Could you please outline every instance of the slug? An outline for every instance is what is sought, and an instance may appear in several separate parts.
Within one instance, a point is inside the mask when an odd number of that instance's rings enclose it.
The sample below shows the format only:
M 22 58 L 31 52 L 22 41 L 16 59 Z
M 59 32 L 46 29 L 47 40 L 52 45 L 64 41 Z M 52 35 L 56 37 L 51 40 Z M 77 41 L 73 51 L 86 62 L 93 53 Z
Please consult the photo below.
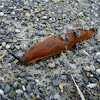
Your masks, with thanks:
M 62 52 L 64 52 L 73 47 L 76 43 L 88 38 L 92 37 L 94 35 L 95 31 L 94 29 L 86 30 L 78 29 L 76 30 L 72 30 L 65 33 L 67 34 L 62 34 L 59 36 L 60 35 L 56 36 L 53 36 L 44 40 L 44 41 L 39 42 L 35 44 L 34 44 L 33 48 L 29 49 L 28 51 L 24 53 L 22 57 L 18 58 L 19 57 L 14 56 L 18 59 L 20 60 L 18 61 L 25 64 L 29 64 L 40 59 L 47 57 L 52 56 L 56 54 L 58 54 Z

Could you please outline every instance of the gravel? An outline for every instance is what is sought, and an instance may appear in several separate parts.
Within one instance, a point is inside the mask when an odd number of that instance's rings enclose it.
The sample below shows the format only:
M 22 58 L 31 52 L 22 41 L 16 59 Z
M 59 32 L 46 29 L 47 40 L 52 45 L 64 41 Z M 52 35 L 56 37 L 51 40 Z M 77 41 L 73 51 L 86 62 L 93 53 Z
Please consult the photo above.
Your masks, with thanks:
M 99 40 L 100 34 L 100 25 L 99 4 L 100 6 L 99 0 L 55 0 L 12 0 L 14 1 L 8 0 L 1 0 L 0 5 L 0 100 L 31 100 L 35 98 L 42 100 L 51 100 L 55 99 L 60 100 L 71 100 L 71 98 L 64 88 L 59 87 L 61 82 L 63 83 L 66 88 L 75 98 L 75 100 L 79 100 L 80 97 L 76 89 L 72 79 L 70 73 L 72 74 L 76 82 L 83 94 L 86 100 L 93 100 L 91 99 L 99 100 L 100 98 L 98 95 L 100 87 L 98 83 L 100 82 L 100 38 Z M 62 40 L 70 41 L 70 38 L 65 36 L 66 31 L 71 30 L 81 29 L 88 30 L 94 27 L 96 29 L 98 34 L 96 34 L 91 38 L 82 41 L 78 43 L 71 49 L 63 53 L 49 57 L 44 58 L 40 60 L 36 61 L 29 65 L 25 65 L 20 63 L 21 62 L 16 63 L 16 59 L 12 55 L 8 53 L 8 50 L 20 57 L 30 48 L 34 48 L 34 44 L 44 40 L 48 37 L 55 36 L 61 36 Z M 76 38 L 81 36 L 80 31 L 75 31 Z M 64 49 L 69 49 L 66 45 Z M 89 91 L 91 94 L 90 96 Z

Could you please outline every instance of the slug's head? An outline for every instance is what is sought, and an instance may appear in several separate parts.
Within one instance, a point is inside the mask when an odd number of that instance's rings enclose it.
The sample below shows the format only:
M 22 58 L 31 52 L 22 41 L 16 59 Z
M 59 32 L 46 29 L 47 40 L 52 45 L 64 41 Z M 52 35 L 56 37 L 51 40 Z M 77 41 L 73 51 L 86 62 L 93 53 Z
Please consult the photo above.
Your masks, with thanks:
M 25 56 L 21 56 L 23 57 L 20 57 L 19 62 L 23 63 L 21 64 L 26 64 L 27 60 Z
M 14 58 L 15 56 L 15 60 L 16 58 L 20 63 L 25 64 L 26 64 L 27 60 L 25 57 L 26 56 L 24 56 L 21 57 L 17 56 L 10 51 L 8 51 Z

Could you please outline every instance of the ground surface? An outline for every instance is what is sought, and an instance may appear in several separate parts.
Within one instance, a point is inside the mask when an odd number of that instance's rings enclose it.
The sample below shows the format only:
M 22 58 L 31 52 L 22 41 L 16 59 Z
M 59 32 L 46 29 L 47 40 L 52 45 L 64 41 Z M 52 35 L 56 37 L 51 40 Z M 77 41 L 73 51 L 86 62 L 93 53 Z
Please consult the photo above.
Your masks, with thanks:
M 71 97 L 64 87 L 63 92 L 59 86 L 62 81 L 64 85 L 73 96 L 77 100 L 81 100 L 77 90 L 69 73 L 72 74 L 76 82 L 83 94 L 86 100 L 100 100 L 100 7 L 99 9 L 100 4 L 99 0 L 0 0 L 0 100 L 57 100 L 72 100 L 72 95 Z M 35 62 L 27 66 L 19 64 L 14 63 L 15 58 L 7 52 L 7 48 L 8 49 L 18 56 L 20 56 L 26 51 L 30 48 L 36 43 L 43 40 L 48 37 L 59 34 L 64 33 L 69 30 L 84 29 L 88 30 L 95 27 L 98 33 L 93 36 L 92 38 L 88 39 L 76 44 L 73 48 L 62 54 L 56 55 L 51 58 L 49 57 Z

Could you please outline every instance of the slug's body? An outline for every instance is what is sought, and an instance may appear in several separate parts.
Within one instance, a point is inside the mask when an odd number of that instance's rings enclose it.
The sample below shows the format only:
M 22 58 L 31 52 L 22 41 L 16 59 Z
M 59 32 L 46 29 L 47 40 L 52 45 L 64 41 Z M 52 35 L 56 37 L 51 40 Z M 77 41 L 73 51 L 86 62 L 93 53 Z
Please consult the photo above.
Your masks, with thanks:
M 82 30 L 68 31 L 67 33 L 60 36 L 52 37 L 48 38 L 45 40 L 35 44 L 33 48 L 29 49 L 28 51 L 24 53 L 22 57 L 20 57 L 19 61 L 22 62 L 26 63 L 24 64 L 29 64 L 42 58 L 55 55 L 56 54 L 60 54 L 58 53 L 64 52 L 71 48 L 78 42 L 88 38 L 92 36 L 93 36 L 94 32 L 94 30 L 93 29 L 86 31 L 87 30 Z

